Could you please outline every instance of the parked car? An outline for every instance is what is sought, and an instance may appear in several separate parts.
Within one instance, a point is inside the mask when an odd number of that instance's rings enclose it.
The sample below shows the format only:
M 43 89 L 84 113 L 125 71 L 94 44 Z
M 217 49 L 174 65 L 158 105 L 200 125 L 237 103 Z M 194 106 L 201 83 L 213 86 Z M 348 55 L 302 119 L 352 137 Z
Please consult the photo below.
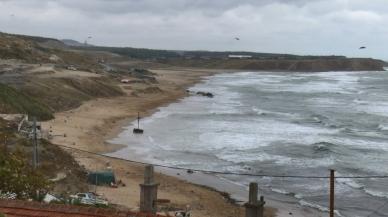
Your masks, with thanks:
M 92 205 L 105 205 L 107 206 L 109 204 L 107 200 L 97 197 L 95 194 L 91 193 L 77 193 L 76 195 L 72 195 L 71 198 L 75 200 L 78 200 L 81 204 Z

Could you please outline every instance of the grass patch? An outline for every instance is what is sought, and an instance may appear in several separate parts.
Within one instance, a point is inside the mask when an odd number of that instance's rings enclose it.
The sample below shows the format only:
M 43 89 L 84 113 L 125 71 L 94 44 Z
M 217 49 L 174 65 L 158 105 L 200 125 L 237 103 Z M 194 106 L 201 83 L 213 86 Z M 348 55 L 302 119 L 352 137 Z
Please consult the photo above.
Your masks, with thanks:
M 24 94 L 13 88 L 3 84 L 0 84 L 0 113 L 20 113 L 27 114 L 30 116 L 36 116 L 40 120 L 48 120 L 53 118 L 52 111 L 48 107 L 36 100 Z
M 100 77 L 102 78 L 57 78 L 35 79 L 29 82 L 20 89 L 25 94 L 42 102 L 55 112 L 64 111 L 78 107 L 84 102 L 90 100 L 101 97 L 111 97 L 124 95 L 119 87 L 106 78 Z

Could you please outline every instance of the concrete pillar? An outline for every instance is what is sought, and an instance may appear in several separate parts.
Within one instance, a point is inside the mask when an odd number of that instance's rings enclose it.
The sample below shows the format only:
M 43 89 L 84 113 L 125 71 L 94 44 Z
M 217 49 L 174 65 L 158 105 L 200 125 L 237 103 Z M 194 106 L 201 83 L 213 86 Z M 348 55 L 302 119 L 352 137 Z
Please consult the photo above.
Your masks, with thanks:
M 244 205 L 246 210 L 246 217 L 264 217 L 264 207 L 265 203 L 264 198 L 263 196 L 260 197 L 260 201 L 258 201 L 258 184 L 256 183 L 250 183 L 249 188 L 249 201 Z
M 154 167 L 151 165 L 147 165 L 146 167 L 145 165 L 144 179 L 144 183 L 140 185 L 140 211 L 142 212 L 155 214 L 157 211 L 157 202 L 156 204 L 157 196 L 157 189 L 159 184 L 154 182 Z

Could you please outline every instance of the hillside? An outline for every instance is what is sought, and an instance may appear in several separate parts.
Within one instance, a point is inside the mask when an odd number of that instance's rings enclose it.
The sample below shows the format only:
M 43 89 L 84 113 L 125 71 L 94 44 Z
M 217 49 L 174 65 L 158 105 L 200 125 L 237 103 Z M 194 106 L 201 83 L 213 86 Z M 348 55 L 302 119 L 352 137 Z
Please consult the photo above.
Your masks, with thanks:
M 238 51 L 201 51 L 167 50 L 162 50 L 141 48 L 121 47 L 112 47 L 90 46 L 79 46 L 75 45 L 74 48 L 91 51 L 104 51 L 113 53 L 117 54 L 131 58 L 140 59 L 172 59 L 176 58 L 185 59 L 226 59 L 230 55 L 247 55 L 252 56 L 253 59 L 259 59 L 276 60 L 281 59 L 298 60 L 302 60 L 310 59 L 308 60 L 321 59 L 343 59 L 347 57 L 343 56 L 322 56 L 300 55 L 287 54 L 267 53 L 254 52 Z
M 93 46 L 88 44 L 82 43 L 80 42 L 75 40 L 69 39 L 62 39 L 61 42 L 62 42 L 66 45 L 69 46 L 78 47 L 89 46 Z
M 36 181 L 43 182 L 47 182 L 50 180 L 55 180 L 50 187 L 53 193 L 60 195 L 67 195 L 69 194 L 89 190 L 86 181 L 86 171 L 80 166 L 77 163 L 71 155 L 67 152 L 45 140 L 40 140 L 39 147 L 39 166 L 38 171 L 32 173 L 30 165 L 32 160 L 33 145 L 31 139 L 25 137 L 17 133 L 17 122 L 13 121 L 5 121 L 0 118 L 0 138 L 7 138 L 7 146 L 5 147 L 3 143 L 0 143 L 0 166 L 1 164 L 0 171 L 3 169 L 4 182 L 0 183 L 3 191 L 10 190 L 20 190 L 24 188 L 30 188 L 26 185 L 28 181 L 35 183 Z M 12 159 L 17 159 L 18 165 L 22 166 L 17 170 L 12 167 L 11 174 L 19 172 L 22 176 L 18 179 L 15 175 L 11 180 L 5 178 L 10 178 L 7 174 L 6 168 L 10 165 L 8 161 Z M 28 174 L 33 175 L 37 175 L 34 180 L 25 179 Z M 2 152 L 6 149 L 6 153 Z M 18 196 L 22 197 L 25 195 L 20 195 Z
M 153 49 L 133 48 L 103 47 L 92 46 L 88 47 L 74 47 L 81 50 L 98 52 L 101 51 L 114 53 L 134 60 L 142 60 L 144 65 L 160 67 L 166 67 L 170 66 L 177 67 L 182 67 L 220 69 L 253 70 L 288 71 L 301 71 L 306 72 L 329 71 L 361 71 L 366 70 L 383 71 L 383 65 L 387 63 L 379 60 L 368 58 L 348 58 L 344 56 L 306 56 L 287 54 L 259 53 L 253 52 L 235 52 L 187 51 L 157 50 Z M 228 55 L 247 55 L 253 57 L 250 59 L 228 59 Z M 137 66 L 142 64 L 137 61 Z
M 369 70 L 374 71 L 384 71 L 383 66 L 384 62 L 379 60 L 362 58 L 340 58 L 336 59 L 311 59 L 291 60 L 287 59 L 277 60 L 266 60 L 250 59 L 244 60 L 234 59 L 224 60 L 226 59 L 212 60 L 197 60 L 199 59 L 191 60 L 176 59 L 166 60 L 159 60 L 160 63 L 183 67 L 198 67 L 216 69 L 225 69 L 248 70 L 257 70 L 280 71 L 321 72 L 319 71 L 365 71 Z
M 255 52 L 236 52 L 226 51 L 222 52 L 204 51 L 185 51 L 163 50 L 139 48 L 118 47 L 85 46 L 82 43 L 69 39 L 60 40 L 48 38 L 0 33 L 0 59 L 20 59 L 32 63 L 52 63 L 68 65 L 75 65 L 79 68 L 89 71 L 103 72 L 103 68 L 98 62 L 101 53 L 112 57 L 117 55 L 127 59 L 142 61 L 156 65 L 162 64 L 165 66 L 192 67 L 226 69 L 253 70 L 290 71 L 334 71 L 383 70 L 384 61 L 366 58 L 347 58 L 344 56 L 320 56 L 265 53 Z M 253 58 L 245 60 L 228 59 L 228 55 L 248 55 Z
M 170 67 L 245 70 L 292 71 L 314 72 L 319 71 L 350 71 L 371 70 L 375 71 L 382 70 L 385 62 L 379 60 L 362 58 L 348 58 L 341 56 L 304 56 L 284 54 L 277 54 L 246 52 L 177 51 L 146 49 L 87 46 L 80 46 L 72 40 L 65 40 L 66 44 L 62 41 L 48 38 L 0 33 L 0 113 L 25 113 L 36 116 L 40 119 L 45 120 L 52 118 L 52 112 L 63 111 L 81 106 L 82 102 L 101 97 L 112 97 L 124 95 L 118 81 L 122 78 L 132 78 L 151 86 L 158 82 L 152 74 L 147 74 L 145 69 L 172 68 Z M 251 55 L 252 59 L 227 59 L 229 54 L 236 54 Z M 72 43 L 78 46 L 68 46 Z
M 0 113 L 17 113 L 28 114 L 39 118 L 45 120 L 53 118 L 52 110 L 51 110 L 46 106 L 42 103 L 31 97 L 30 97 L 23 93 L 13 88 L 6 85 L 0 83 Z
M 20 37 L 15 37 L 8 34 L 0 33 L 0 59 L 18 59 L 23 60 L 27 62 L 41 62 L 41 61 L 45 62 L 49 60 L 49 55 L 45 49 L 37 45 L 37 43 L 31 40 L 26 40 Z
M 62 111 L 78 107 L 82 102 L 101 97 L 111 97 L 124 95 L 121 89 L 108 79 L 103 77 L 86 77 L 82 78 L 72 77 L 60 77 L 58 78 L 40 78 L 32 79 L 20 87 L 21 91 L 30 97 L 37 98 L 46 105 L 53 111 Z
M 56 64 L 64 66 L 69 65 L 73 65 L 83 70 L 98 72 L 103 72 L 103 68 L 98 63 L 97 59 L 92 55 L 86 55 L 81 51 L 70 49 L 66 44 L 59 40 L 55 39 L 40 37 L 8 34 L 0 32 L 0 59 L 14 59 L 19 60 L 25 63 L 39 64 L 48 63 Z

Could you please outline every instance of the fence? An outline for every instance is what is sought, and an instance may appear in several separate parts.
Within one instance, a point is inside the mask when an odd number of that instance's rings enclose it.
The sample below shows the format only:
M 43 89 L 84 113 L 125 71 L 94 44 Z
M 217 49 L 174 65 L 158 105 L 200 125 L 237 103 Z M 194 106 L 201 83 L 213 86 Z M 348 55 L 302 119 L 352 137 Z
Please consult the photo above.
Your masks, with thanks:
M 327 188 L 325 191 L 329 193 L 327 197 L 327 204 L 329 204 L 329 210 L 324 207 L 319 207 L 328 212 L 330 217 L 341 216 L 339 212 L 335 210 L 336 206 L 335 194 L 335 190 L 334 186 L 337 181 L 349 179 L 356 180 L 366 179 L 371 180 L 388 179 L 388 176 L 382 175 L 356 176 L 335 176 L 334 169 L 326 176 L 288 175 L 255 174 L 251 173 L 238 173 L 195 169 L 156 164 L 152 164 L 152 167 L 158 167 L 182 170 L 194 172 L 201 172 L 209 174 L 243 176 L 258 178 L 270 178 L 283 180 L 287 179 L 300 180 L 320 180 L 324 181 Z M 144 176 L 149 178 L 141 185 L 141 190 L 140 203 L 143 211 L 150 212 L 155 212 L 157 197 L 157 184 L 149 176 L 150 174 Z M 251 187 L 248 201 L 245 205 L 247 217 L 258 217 L 262 213 L 262 209 L 265 204 L 264 198 L 259 200 L 252 195 L 257 194 L 257 187 Z M 66 146 L 57 145 L 64 148 L 75 151 L 107 158 L 133 163 L 145 165 L 149 165 L 147 163 L 114 157 Z M 387 201 L 382 203 L 372 204 L 370 209 L 365 211 L 362 216 L 385 216 L 383 210 L 388 203 Z M 306 204 L 301 205 L 309 205 L 316 209 L 317 207 L 305 201 Z M 358 207 L 354 204 L 349 204 L 351 208 Z M 147 167 L 149 172 L 154 170 Z M 254 186 L 252 183 L 250 186 Z

